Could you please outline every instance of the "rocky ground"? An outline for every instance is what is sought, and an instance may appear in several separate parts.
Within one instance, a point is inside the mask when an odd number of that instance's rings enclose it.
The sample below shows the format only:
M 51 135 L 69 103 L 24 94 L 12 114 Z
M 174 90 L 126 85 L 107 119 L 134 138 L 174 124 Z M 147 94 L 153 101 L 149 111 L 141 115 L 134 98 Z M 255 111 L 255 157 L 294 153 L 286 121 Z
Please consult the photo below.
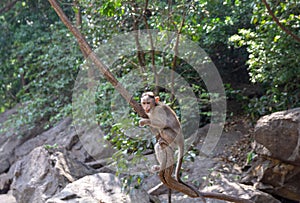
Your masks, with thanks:
M 103 202 L 107 203 L 114 202 L 167 202 L 167 189 L 163 186 L 151 191 L 150 195 L 148 191 L 160 183 L 156 174 L 147 174 L 141 188 L 137 189 L 132 188 L 129 194 L 123 191 L 121 182 L 115 175 L 113 167 L 109 167 L 108 159 L 114 152 L 103 139 L 103 135 L 96 130 L 89 131 L 74 129 L 71 118 L 66 118 L 56 126 L 46 131 L 39 128 L 29 130 L 25 128 L 18 132 L 10 131 L 0 134 L 0 202 L 13 203 L 43 202 L 52 203 L 75 202 Z M 294 109 L 284 112 L 280 112 L 261 118 L 254 127 L 250 122 L 240 118 L 231 119 L 227 122 L 217 146 L 209 156 L 200 153 L 196 156 L 186 155 L 182 172 L 182 176 L 185 181 L 196 186 L 201 190 L 218 192 L 253 200 L 258 203 L 272 203 L 287 202 L 291 203 L 300 201 L 300 122 L 300 109 Z M 208 129 L 209 125 L 199 129 L 193 148 L 194 152 L 200 152 L 205 137 Z M 199 200 L 186 197 L 180 193 L 172 192 L 172 202 L 199 202 Z M 8 116 L 14 113 L 17 109 L 13 109 L 0 115 L 0 122 L 4 123 Z M 207 199 L 208 203 L 216 202 L 220 203 L 225 201 Z M 150 154 L 146 158 L 154 161 L 154 157 Z M 89 143 L 88 148 L 82 143 Z

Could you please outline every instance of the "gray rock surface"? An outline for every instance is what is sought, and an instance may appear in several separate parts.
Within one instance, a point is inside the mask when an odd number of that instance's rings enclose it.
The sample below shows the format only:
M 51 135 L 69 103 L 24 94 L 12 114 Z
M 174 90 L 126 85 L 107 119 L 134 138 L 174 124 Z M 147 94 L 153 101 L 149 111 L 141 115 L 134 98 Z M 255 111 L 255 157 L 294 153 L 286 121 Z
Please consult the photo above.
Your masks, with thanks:
M 4 194 L 0 195 L 0 202 L 3 203 L 17 203 L 17 202 L 14 196 L 10 194 Z
M 105 142 L 103 133 L 98 128 L 84 129 L 74 129 L 71 118 L 66 118 L 53 127 L 46 131 L 38 128 L 33 132 L 24 128 L 17 132 L 12 130 L 0 135 L 0 195 L 0 202 L 15 203 L 32 202 L 36 203 L 88 202 L 151 202 L 167 202 L 167 190 L 164 186 L 152 191 L 153 197 L 145 193 L 160 183 L 156 174 L 148 174 L 148 168 L 156 162 L 153 154 L 146 155 L 148 162 L 137 162 L 132 164 L 132 173 L 144 172 L 146 176 L 142 185 L 142 189 L 133 189 L 128 194 L 121 190 L 120 180 L 113 175 L 115 168 L 110 166 L 107 160 L 114 152 L 109 143 Z M 233 122 L 232 127 L 225 130 L 220 138 L 216 148 L 209 154 L 203 154 L 201 151 L 209 125 L 199 129 L 193 143 L 194 149 L 199 155 L 186 155 L 182 170 L 182 178 L 185 182 L 195 185 L 199 190 L 219 192 L 254 200 L 258 203 L 268 202 L 277 203 L 279 202 L 266 192 L 299 201 L 300 188 L 299 143 L 299 122 L 300 108 L 287 111 L 280 112 L 261 118 L 255 127 L 256 151 L 259 155 L 256 162 L 252 162 L 252 168 L 246 177 L 242 181 L 250 186 L 239 183 L 242 172 L 238 165 L 243 165 L 243 158 L 251 149 L 251 141 L 238 142 L 242 139 L 251 140 L 246 135 L 250 132 L 247 125 L 242 125 L 243 122 Z M 198 202 L 198 200 L 189 198 L 180 193 L 173 192 L 173 202 Z M 16 112 L 16 108 L 0 116 L 1 124 L 6 121 L 8 116 Z M 231 154 L 230 148 L 237 148 L 235 155 Z M 208 203 L 223 201 L 208 199 Z M 239 143 L 247 147 L 239 146 Z M 27 137 L 21 136 L 20 132 Z M 192 146 L 187 145 L 186 149 Z M 241 160 L 236 159 L 238 156 Z
M 29 140 L 39 134 L 45 130 L 39 125 L 37 125 L 33 128 L 28 128 L 28 126 L 24 126 L 19 129 L 8 129 L 6 122 L 9 122 L 9 118 L 18 112 L 19 108 L 23 108 L 22 107 L 21 105 L 17 105 L 16 107 L 5 112 L 0 116 L 0 128 L 5 130 L 4 132 L 0 132 L 0 174 L 8 171 L 11 165 L 16 161 L 15 150 L 21 145 L 25 142 Z
M 16 199 L 18 203 L 29 203 L 27 202 L 42 203 L 46 201 L 46 200 L 54 195 L 62 189 L 69 183 L 88 174 L 96 173 L 95 171 L 86 167 L 86 166 L 75 160 L 71 158 L 64 153 L 57 151 L 52 154 L 47 151 L 44 147 L 37 147 L 25 157 L 16 163 L 13 181 L 11 187 L 13 194 Z
M 255 129 L 255 140 L 260 144 L 267 150 L 263 151 L 262 149 L 261 153 L 280 160 L 296 165 L 300 165 L 300 108 L 299 108 L 278 112 L 265 116 L 258 120 Z
M 300 201 L 300 108 L 299 108 L 278 112 L 265 116 L 258 120 L 257 124 L 255 127 L 254 136 L 256 143 L 256 151 L 259 155 L 258 159 L 254 162 L 248 175 L 242 180 L 245 182 L 251 182 L 256 185 L 257 188 L 268 192 L 291 200 Z
M 150 202 L 150 197 L 145 191 L 141 190 L 137 190 L 133 189 L 127 195 L 126 191 L 122 191 L 121 185 L 119 179 L 115 175 L 106 173 L 99 173 L 92 175 L 86 176 L 74 182 L 69 184 L 60 192 L 47 201 L 46 203 L 64 203 L 68 202 L 87 203 L 85 202 L 94 203 L 104 202 L 111 203 L 135 203 L 137 202 L 142 203 L 146 203 Z

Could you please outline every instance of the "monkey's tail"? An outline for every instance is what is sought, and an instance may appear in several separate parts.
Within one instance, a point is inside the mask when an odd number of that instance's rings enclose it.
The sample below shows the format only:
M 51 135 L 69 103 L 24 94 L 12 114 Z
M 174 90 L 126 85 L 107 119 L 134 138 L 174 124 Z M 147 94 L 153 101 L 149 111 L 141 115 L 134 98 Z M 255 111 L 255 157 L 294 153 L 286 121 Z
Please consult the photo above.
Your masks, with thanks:
M 177 159 L 177 163 L 175 171 L 175 177 L 178 182 L 181 182 L 179 181 L 183 182 L 181 181 L 180 176 L 180 171 L 182 166 L 184 151 L 184 145 L 180 146 L 179 144 L 179 151 Z
M 180 177 L 180 171 L 182 166 L 184 151 L 184 145 L 180 146 L 179 144 L 179 150 L 177 163 L 176 167 L 175 174 L 176 181 L 184 185 L 189 188 L 195 193 L 196 193 L 199 198 L 201 198 L 204 203 L 206 203 L 206 200 L 205 199 L 199 190 L 198 190 L 194 187 L 183 182 Z

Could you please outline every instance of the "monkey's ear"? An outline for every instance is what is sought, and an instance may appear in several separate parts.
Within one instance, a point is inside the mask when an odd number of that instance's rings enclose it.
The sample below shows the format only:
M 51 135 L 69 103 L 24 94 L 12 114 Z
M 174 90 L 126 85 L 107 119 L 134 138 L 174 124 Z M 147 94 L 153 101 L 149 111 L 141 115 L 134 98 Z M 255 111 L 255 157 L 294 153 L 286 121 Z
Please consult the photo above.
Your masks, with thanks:
M 155 98 L 155 102 L 158 103 L 160 100 L 159 96 L 156 96 Z

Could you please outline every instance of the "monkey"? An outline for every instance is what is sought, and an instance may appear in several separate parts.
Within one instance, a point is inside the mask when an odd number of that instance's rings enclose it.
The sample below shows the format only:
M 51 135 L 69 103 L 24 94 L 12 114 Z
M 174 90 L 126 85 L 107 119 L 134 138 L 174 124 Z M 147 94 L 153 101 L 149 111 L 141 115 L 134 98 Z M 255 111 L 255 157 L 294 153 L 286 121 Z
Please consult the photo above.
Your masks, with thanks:
M 179 183 L 190 189 L 197 195 L 192 197 L 197 197 L 201 198 L 203 202 L 206 202 L 203 196 L 195 187 L 188 185 L 181 180 L 180 175 L 180 170 L 182 165 L 184 150 L 184 139 L 181 128 L 181 125 L 177 117 L 175 112 L 168 106 L 162 102 L 159 101 L 159 97 L 155 96 L 153 92 L 144 92 L 141 97 L 141 105 L 148 117 L 148 119 L 142 118 L 139 122 L 139 126 L 150 126 L 156 134 L 157 142 L 154 147 L 156 157 L 160 165 L 156 165 L 152 166 L 151 171 L 154 172 L 162 170 L 167 168 L 171 166 L 175 160 L 173 156 L 177 146 L 179 151 L 175 172 L 175 180 Z M 169 189 L 169 194 L 171 192 Z
M 184 138 L 181 130 L 181 126 L 176 114 L 170 107 L 163 103 L 159 101 L 159 97 L 155 97 L 153 92 L 144 92 L 141 97 L 141 104 L 145 112 L 149 118 L 144 120 L 144 118 L 139 121 L 139 126 L 149 126 L 156 129 L 160 135 L 157 142 L 154 147 L 156 156 L 160 165 L 154 165 L 151 170 L 153 172 L 161 170 L 173 163 L 173 156 L 166 156 L 164 155 L 160 146 L 164 143 L 168 146 L 165 153 L 169 153 L 174 152 L 177 146 L 179 151 L 175 173 L 175 177 L 176 181 L 181 182 L 180 175 L 180 170 L 182 165 L 184 150 Z M 170 160 L 165 160 L 165 156 Z

